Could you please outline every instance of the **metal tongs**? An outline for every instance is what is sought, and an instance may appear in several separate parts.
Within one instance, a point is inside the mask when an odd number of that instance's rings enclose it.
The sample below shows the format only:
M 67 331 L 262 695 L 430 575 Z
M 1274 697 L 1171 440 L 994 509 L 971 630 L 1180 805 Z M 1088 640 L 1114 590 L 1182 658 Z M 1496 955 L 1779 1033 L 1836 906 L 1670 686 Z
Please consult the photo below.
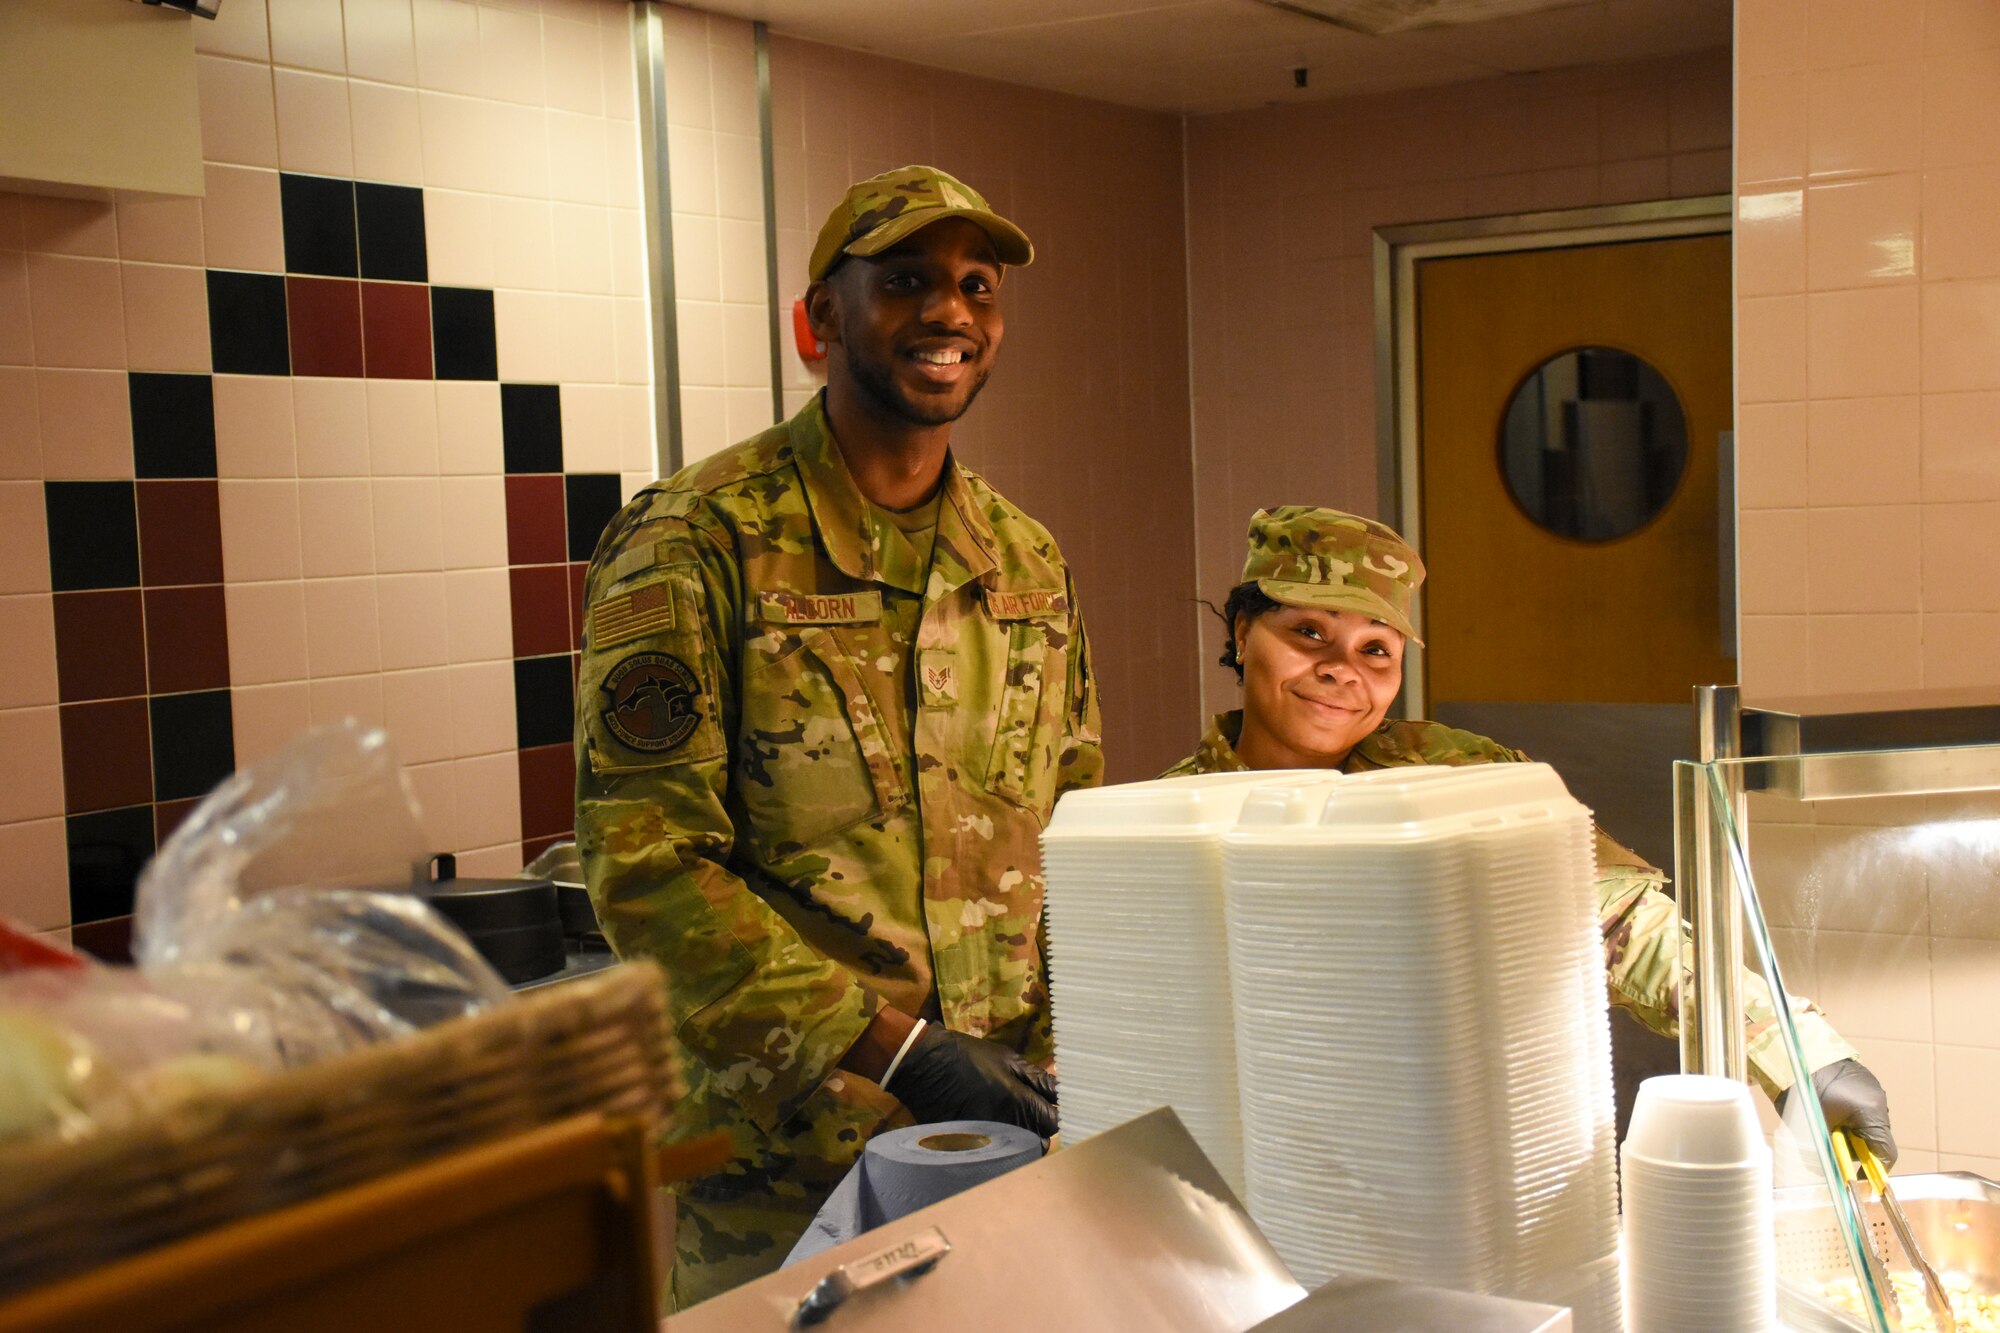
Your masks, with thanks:
M 1957 1333 L 1958 1328 L 1949 1297 L 1935 1270 L 1922 1253 L 1913 1230 L 1902 1208 L 1890 1190 L 1887 1173 L 1866 1140 L 1850 1131 L 1834 1130 L 1831 1134 L 1832 1145 L 1844 1179 L 1851 1182 L 1857 1165 L 1881 1202 L 1891 1227 L 1920 1280 L 1928 1307 L 1940 1333 Z M 1882 1274 L 1881 1293 L 1889 1304 L 1896 1302 L 1893 1288 Z

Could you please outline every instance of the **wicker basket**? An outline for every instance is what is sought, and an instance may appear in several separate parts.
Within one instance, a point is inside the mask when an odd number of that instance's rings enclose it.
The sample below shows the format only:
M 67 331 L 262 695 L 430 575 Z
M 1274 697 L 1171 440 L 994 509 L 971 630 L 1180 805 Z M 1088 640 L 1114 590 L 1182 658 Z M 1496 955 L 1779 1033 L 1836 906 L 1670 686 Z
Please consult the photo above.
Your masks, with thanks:
M 73 1144 L 38 1142 L 0 1151 L 0 1293 L 33 1286 L 236 1220 L 326 1193 L 489 1139 L 591 1111 L 652 1118 L 662 1116 L 682 1092 L 669 1043 L 663 975 L 653 963 L 630 963 L 581 980 L 528 993 L 512 1004 L 292 1072 Z

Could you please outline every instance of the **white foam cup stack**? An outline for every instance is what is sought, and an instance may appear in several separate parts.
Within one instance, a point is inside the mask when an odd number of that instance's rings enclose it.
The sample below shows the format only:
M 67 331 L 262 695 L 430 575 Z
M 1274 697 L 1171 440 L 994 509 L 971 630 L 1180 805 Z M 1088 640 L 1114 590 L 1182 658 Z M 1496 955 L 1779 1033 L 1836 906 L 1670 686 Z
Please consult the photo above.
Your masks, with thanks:
M 1771 1205 L 1771 1152 L 1761 1133 L 1749 1088 L 1733 1080 L 1699 1075 L 1670 1075 L 1648 1079 L 1641 1087 L 1621 1155 L 1625 1323 L 1628 1333 L 1698 1333 L 1724 1328 L 1750 1333 L 1776 1329 L 1775 1270 Z

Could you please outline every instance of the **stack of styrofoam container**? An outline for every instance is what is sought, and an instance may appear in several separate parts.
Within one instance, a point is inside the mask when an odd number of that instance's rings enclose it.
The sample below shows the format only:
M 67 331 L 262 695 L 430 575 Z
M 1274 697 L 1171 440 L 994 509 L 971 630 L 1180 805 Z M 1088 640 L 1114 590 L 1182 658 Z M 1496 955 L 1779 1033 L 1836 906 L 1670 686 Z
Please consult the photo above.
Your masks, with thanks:
M 1772 1151 L 1764 1140 L 1748 1086 L 1730 1079 L 1696 1075 L 1669 1075 L 1649 1079 L 1640 1087 L 1622 1157 L 1624 1214 L 1626 1327 L 1636 1333 L 1680 1333 L 1725 1328 L 1742 1333 L 1760 1333 L 1777 1327 L 1775 1257 L 1772 1218 Z
M 1591 819 L 1546 765 L 1513 763 L 1457 768 L 1396 768 L 1318 784 L 1253 788 L 1223 845 L 1224 891 L 1249 1210 L 1308 1288 L 1337 1275 L 1375 1275 L 1570 1304 L 1580 1331 L 1619 1328 L 1618 1232 L 1608 1022 L 1595 900 Z
M 1233 826 L 1246 793 L 1292 775 L 1266 772 L 1189 776 L 1069 793 L 1063 797 L 1042 837 L 1053 1019 L 1061 1095 L 1062 1137 L 1069 1143 L 1115 1127 L 1162 1105 L 1170 1105 L 1224 1178 L 1241 1194 L 1243 1187 L 1241 1132 L 1222 889 L 1221 836 Z

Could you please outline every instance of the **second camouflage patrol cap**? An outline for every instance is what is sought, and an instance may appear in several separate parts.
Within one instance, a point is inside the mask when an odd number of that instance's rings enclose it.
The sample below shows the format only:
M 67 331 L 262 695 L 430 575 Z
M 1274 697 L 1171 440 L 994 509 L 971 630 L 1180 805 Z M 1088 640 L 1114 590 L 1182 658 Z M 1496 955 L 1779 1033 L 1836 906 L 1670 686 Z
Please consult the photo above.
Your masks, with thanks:
M 952 217 L 962 217 L 979 225 L 991 237 L 997 258 L 1006 265 L 1025 266 L 1033 260 L 1033 246 L 1022 229 L 991 211 L 983 196 L 949 174 L 933 167 L 912 165 L 881 174 L 852 185 L 824 223 L 809 260 L 809 279 L 816 281 L 824 277 L 843 254 L 873 256 L 925 226 Z
M 1418 554 L 1392 529 L 1376 521 L 1329 508 L 1294 505 L 1257 511 L 1248 530 L 1249 551 L 1240 582 L 1255 582 L 1264 594 L 1283 604 L 1362 614 L 1391 626 L 1421 645 L 1409 615 L 1413 594 L 1426 575 Z

